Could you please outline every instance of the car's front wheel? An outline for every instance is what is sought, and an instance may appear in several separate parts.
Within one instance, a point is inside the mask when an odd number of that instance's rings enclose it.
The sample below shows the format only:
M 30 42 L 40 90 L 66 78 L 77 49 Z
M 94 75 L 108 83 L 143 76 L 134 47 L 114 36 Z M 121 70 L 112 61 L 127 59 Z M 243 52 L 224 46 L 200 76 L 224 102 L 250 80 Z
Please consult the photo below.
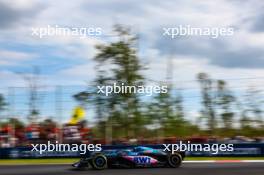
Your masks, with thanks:
M 105 156 L 102 154 L 98 154 L 94 156 L 91 161 L 91 165 L 94 169 L 99 170 L 106 169 L 107 167 L 107 160 L 106 156 Z
M 168 157 L 168 165 L 173 168 L 177 168 L 181 165 L 182 161 L 182 156 L 178 153 L 174 153 L 176 154 L 170 154 Z

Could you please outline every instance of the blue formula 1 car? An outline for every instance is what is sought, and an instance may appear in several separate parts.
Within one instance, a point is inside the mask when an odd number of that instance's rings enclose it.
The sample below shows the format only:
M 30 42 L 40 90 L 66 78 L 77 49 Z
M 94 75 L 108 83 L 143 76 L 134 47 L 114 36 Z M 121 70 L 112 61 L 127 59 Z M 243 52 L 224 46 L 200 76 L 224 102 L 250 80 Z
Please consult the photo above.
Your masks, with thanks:
M 131 149 L 108 150 L 106 150 L 99 152 L 95 152 L 91 153 L 88 157 L 84 158 L 77 162 L 73 164 L 73 167 L 79 168 L 88 167 L 92 167 L 93 169 L 100 170 L 108 168 L 126 168 L 149 167 L 169 167 L 176 168 L 180 166 L 185 156 L 184 152 L 175 153 L 173 154 L 156 149 L 148 147 L 139 146 Z

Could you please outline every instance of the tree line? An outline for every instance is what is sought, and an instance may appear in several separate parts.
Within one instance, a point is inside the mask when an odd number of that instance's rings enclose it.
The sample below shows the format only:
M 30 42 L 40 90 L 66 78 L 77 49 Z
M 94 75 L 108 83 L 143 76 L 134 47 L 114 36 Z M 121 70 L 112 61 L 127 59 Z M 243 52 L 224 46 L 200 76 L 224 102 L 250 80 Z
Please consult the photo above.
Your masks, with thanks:
M 103 138 L 109 137 L 118 138 L 138 138 L 136 137 L 149 138 L 158 136 L 167 137 L 184 137 L 196 135 L 217 136 L 230 136 L 241 135 L 253 137 L 259 136 L 263 136 L 264 130 L 262 104 L 263 102 L 257 90 L 250 89 L 243 100 L 237 98 L 237 96 L 228 86 L 227 82 L 223 80 L 215 80 L 205 73 L 199 73 L 196 78 L 200 86 L 201 100 L 201 105 L 200 116 L 195 122 L 191 121 L 186 112 L 188 109 L 183 106 L 184 98 L 180 91 L 175 90 L 172 85 L 168 83 L 168 92 L 164 93 L 154 94 L 151 98 L 145 99 L 138 94 L 134 93 L 120 93 L 116 94 L 112 93 L 107 96 L 103 94 L 97 93 L 97 89 L 91 89 L 77 93 L 72 97 L 82 105 L 93 105 L 96 113 L 96 125 L 92 128 L 96 137 Z M 114 32 L 118 35 L 118 40 L 107 44 L 96 45 L 97 55 L 93 58 L 96 63 L 96 76 L 93 82 L 96 86 L 107 86 L 115 84 L 120 85 L 124 82 L 126 86 L 141 86 L 146 84 L 146 78 L 142 72 L 146 71 L 146 66 L 142 64 L 138 55 L 137 41 L 138 37 L 132 34 L 129 28 L 118 25 L 114 27 Z M 4 110 L 7 105 L 2 95 L 0 95 L 0 112 Z
M 191 122 L 185 112 L 186 110 L 183 104 L 183 97 L 180 92 L 175 91 L 172 86 L 168 84 L 168 93 L 163 93 L 155 94 L 151 99 L 143 100 L 138 94 L 130 93 L 111 94 L 107 97 L 101 94 L 95 92 L 80 92 L 74 96 L 76 100 L 82 103 L 90 103 L 94 104 L 96 110 L 97 124 L 94 129 L 99 137 L 107 137 L 108 133 L 115 138 L 122 137 L 134 138 L 139 136 L 144 137 L 148 137 L 159 136 L 168 137 L 172 136 L 183 137 L 194 135 L 229 136 L 241 135 L 250 136 L 258 136 L 263 135 L 263 123 L 261 106 L 263 101 L 259 101 L 253 96 L 258 96 L 259 92 L 252 90 L 248 91 L 247 99 L 241 103 L 224 80 L 213 80 L 207 73 L 199 73 L 196 78 L 200 86 L 202 108 L 200 112 L 200 116 L 196 123 Z M 97 86 L 119 84 L 124 83 L 129 86 L 137 86 L 146 84 L 146 79 L 142 73 L 146 68 L 140 61 L 137 52 L 137 37 L 130 33 L 130 29 L 120 26 L 115 26 L 115 31 L 119 38 L 117 41 L 108 44 L 104 44 L 96 46 L 98 53 L 95 57 L 97 75 L 93 83 Z M 238 123 L 235 125 L 235 117 L 239 118 Z

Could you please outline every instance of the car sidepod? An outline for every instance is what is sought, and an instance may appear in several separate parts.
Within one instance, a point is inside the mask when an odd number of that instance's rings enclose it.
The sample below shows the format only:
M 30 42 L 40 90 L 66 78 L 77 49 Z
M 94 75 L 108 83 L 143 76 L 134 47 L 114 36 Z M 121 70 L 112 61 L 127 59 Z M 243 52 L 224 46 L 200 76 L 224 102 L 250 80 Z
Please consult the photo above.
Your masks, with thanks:
M 137 167 L 148 167 L 157 165 L 159 161 L 149 156 L 144 156 L 138 155 L 140 156 L 123 156 L 123 158 L 131 162 Z

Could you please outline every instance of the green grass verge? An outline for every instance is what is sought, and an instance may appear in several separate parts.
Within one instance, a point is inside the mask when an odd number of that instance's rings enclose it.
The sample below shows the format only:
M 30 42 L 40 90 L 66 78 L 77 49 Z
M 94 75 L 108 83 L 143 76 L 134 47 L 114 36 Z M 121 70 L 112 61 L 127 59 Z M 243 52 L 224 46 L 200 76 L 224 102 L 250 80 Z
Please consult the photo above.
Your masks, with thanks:
M 76 158 L 59 158 L 55 159 L 0 159 L 0 165 L 17 165 L 30 164 L 34 165 L 35 164 L 64 164 L 71 163 L 75 162 L 79 160 L 78 158 L 74 159 Z
M 55 159 L 0 159 L 0 165 L 17 165 L 30 164 L 34 165 L 35 164 L 70 164 L 79 160 L 78 158 L 59 158 Z M 264 160 L 264 157 L 188 157 L 184 160 Z

